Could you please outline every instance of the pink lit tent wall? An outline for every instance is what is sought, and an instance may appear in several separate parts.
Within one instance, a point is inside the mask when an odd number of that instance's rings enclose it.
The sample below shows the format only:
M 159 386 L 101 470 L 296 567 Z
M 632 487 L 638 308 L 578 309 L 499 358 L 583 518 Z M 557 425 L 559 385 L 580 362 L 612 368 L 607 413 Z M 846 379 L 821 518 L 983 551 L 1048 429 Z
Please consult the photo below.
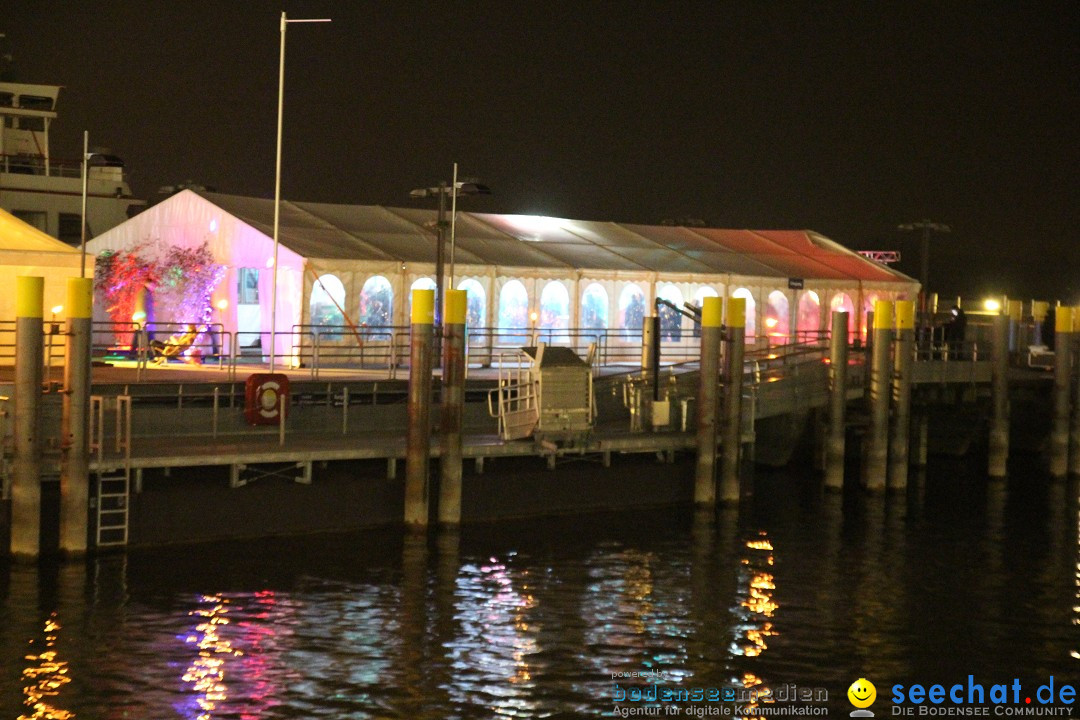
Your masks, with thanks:
M 520 324 L 581 327 L 590 323 L 613 330 L 632 326 L 659 296 L 676 303 L 697 302 L 706 295 L 747 297 L 751 336 L 764 342 L 777 312 L 783 312 L 791 330 L 826 329 L 830 308 L 851 310 L 853 330 L 863 322 L 866 307 L 875 299 L 915 298 L 919 285 L 912 278 L 875 263 L 810 230 L 766 231 L 650 226 L 543 217 L 458 212 L 455 285 L 470 291 L 470 322 L 492 328 Z M 409 289 L 433 283 L 436 239 L 424 225 L 435 219 L 434 209 L 282 202 L 278 332 L 325 321 L 339 304 L 355 323 L 407 325 Z M 213 300 L 227 299 L 229 309 L 222 315 L 227 331 L 252 322 L 237 292 L 243 275 L 257 269 L 260 329 L 269 330 L 269 289 L 273 205 L 272 200 L 183 191 L 90 242 L 91 251 L 120 250 L 150 238 L 169 243 L 199 244 L 206 240 L 228 272 Z M 693 342 L 690 333 L 668 333 L 665 342 Z
M 214 309 L 224 305 L 224 310 L 215 310 L 214 319 L 223 323 L 226 332 L 249 331 L 240 343 L 253 343 L 259 331 L 269 332 L 271 314 L 273 245 L 271 237 L 192 192 L 185 191 L 157 205 L 89 242 L 88 250 L 95 256 L 105 251 L 122 252 L 144 242 L 195 248 L 206 242 L 215 259 L 227 268 L 224 278 L 214 290 L 211 299 Z M 282 243 L 279 250 L 278 293 L 278 326 L 283 335 L 277 339 L 277 353 L 286 353 L 291 345 L 286 331 L 301 320 L 300 305 L 304 259 Z M 257 270 L 257 292 L 250 295 L 258 300 L 254 303 L 240 303 L 241 298 L 240 269 Z M 155 306 L 155 321 L 163 323 L 200 322 L 200 318 L 179 317 L 167 307 Z M 95 319 L 106 320 L 99 307 L 95 307 Z M 254 323 L 241 328 L 237 322 L 246 318 Z

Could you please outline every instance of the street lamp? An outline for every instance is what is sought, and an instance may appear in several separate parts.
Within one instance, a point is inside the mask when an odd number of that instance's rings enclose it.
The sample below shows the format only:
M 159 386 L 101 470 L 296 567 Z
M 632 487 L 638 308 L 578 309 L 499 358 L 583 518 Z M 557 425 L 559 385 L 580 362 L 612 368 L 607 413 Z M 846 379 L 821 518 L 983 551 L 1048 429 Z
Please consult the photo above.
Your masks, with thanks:
M 93 156 L 101 154 L 88 152 L 88 131 L 84 130 L 84 144 L 82 161 L 81 165 L 82 175 L 81 208 L 81 224 L 80 239 L 81 267 L 80 278 L 86 278 L 86 244 L 88 180 L 88 167 L 89 161 Z
M 435 325 L 441 326 L 446 249 L 446 198 L 450 194 L 453 206 L 452 221 L 456 230 L 456 200 L 458 196 L 469 195 L 490 195 L 491 191 L 487 186 L 474 182 L 457 182 L 457 164 L 454 168 L 454 180 L 449 187 L 445 181 L 441 181 L 437 187 L 413 189 L 409 195 L 414 198 L 438 197 L 438 201 L 436 265 Z M 453 288 L 453 245 L 451 251 L 451 270 L 450 287 Z
M 921 287 L 919 300 L 920 312 L 925 325 L 929 325 L 927 302 L 929 295 L 929 263 L 930 241 L 931 234 L 935 232 L 942 233 L 951 233 L 951 228 L 947 225 L 926 220 L 898 225 L 897 229 L 901 231 L 921 230 L 920 267 L 920 281 Z
M 280 28 L 279 78 L 275 178 L 275 188 L 273 226 L 273 237 L 274 247 L 273 254 L 271 327 L 269 371 L 274 373 L 276 348 L 277 292 L 278 268 L 280 201 L 283 110 L 285 56 L 286 27 L 290 23 L 331 22 L 331 19 L 288 19 L 284 10 L 281 15 Z

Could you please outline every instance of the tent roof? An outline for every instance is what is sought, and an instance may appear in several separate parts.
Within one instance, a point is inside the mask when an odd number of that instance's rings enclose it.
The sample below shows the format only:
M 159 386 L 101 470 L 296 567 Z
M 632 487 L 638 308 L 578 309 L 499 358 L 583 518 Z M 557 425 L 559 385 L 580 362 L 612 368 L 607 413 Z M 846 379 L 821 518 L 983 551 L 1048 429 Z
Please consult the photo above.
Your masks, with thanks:
M 17 251 L 79 253 L 78 249 L 72 247 L 26 223 L 0 208 L 0 251 Z
M 503 266 L 694 273 L 913 283 L 912 278 L 871 261 L 810 230 L 763 231 L 653 226 L 520 215 L 458 212 L 456 226 L 456 259 L 457 263 Z M 394 260 L 402 262 L 435 262 L 435 237 L 429 229 L 437 217 L 433 209 L 293 202 L 281 201 L 280 242 L 305 258 L 333 260 Z M 268 236 L 272 236 L 273 200 L 200 192 L 199 196 Z

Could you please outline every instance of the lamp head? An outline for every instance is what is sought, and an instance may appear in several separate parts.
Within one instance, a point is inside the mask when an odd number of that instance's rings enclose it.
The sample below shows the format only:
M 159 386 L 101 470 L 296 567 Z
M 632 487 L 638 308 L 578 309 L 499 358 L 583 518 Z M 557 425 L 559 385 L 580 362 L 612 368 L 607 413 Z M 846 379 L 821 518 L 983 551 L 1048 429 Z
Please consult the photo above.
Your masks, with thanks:
M 458 195 L 491 195 L 491 190 L 487 186 L 474 182 L 458 182 L 455 186 Z

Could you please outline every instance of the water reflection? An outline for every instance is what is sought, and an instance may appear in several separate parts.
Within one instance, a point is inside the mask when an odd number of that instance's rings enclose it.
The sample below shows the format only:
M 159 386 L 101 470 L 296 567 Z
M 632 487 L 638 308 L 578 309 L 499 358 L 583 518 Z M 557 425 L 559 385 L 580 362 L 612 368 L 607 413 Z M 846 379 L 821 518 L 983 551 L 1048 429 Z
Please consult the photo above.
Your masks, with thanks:
M 535 686 L 531 669 L 531 658 L 539 652 L 536 627 L 530 622 L 530 612 L 536 605 L 530 586 L 530 570 L 510 567 L 516 553 L 510 552 L 505 558 L 491 557 L 482 563 L 462 565 L 457 581 L 455 618 L 460 628 L 458 635 L 447 643 L 447 656 L 455 671 L 455 678 L 450 687 L 452 701 L 461 704 L 478 704 L 497 716 L 516 717 L 531 717 L 539 707 L 531 695 Z
M 761 530 L 751 539 L 745 541 L 739 569 L 739 586 L 732 612 L 735 617 L 734 637 L 729 650 L 735 657 L 757 658 L 767 651 L 769 639 L 778 634 L 772 621 L 779 606 L 773 597 L 776 588 L 774 571 L 775 563 L 774 546 L 766 530 Z M 758 706 L 757 695 L 769 689 L 768 684 L 756 673 L 745 667 L 741 675 L 733 679 L 733 684 L 756 691 L 747 702 L 740 704 L 743 711 L 747 712 Z
M 989 488 L 982 482 L 928 480 L 926 497 L 799 496 L 780 478 L 763 473 L 756 498 L 736 510 L 702 518 L 674 511 L 467 529 L 433 540 L 399 534 L 237 544 L 218 551 L 212 564 L 197 552 L 129 554 L 127 565 L 115 558 L 94 561 L 89 576 L 83 568 L 11 568 L 0 580 L 0 718 L 184 717 L 188 718 L 361 717 L 459 718 L 589 716 L 610 713 L 616 671 L 664 670 L 664 684 L 685 689 L 732 684 L 761 692 L 791 684 L 840 690 L 855 677 L 911 677 L 922 668 L 998 677 L 1022 672 L 1069 677 L 1080 657 L 1080 509 L 1074 490 L 1036 481 Z
M 227 698 L 227 687 L 225 681 L 227 661 L 234 657 L 242 657 L 243 651 L 233 648 L 231 641 L 221 636 L 221 629 L 228 624 L 229 600 L 219 595 L 200 597 L 200 607 L 188 614 L 199 619 L 194 633 L 185 638 L 186 643 L 195 645 L 199 651 L 182 677 L 183 682 L 190 685 L 195 694 L 195 702 L 199 709 L 194 716 L 197 720 L 210 720 L 219 703 L 223 703 Z
M 60 694 L 61 689 L 72 681 L 68 674 L 68 663 L 60 659 L 56 648 L 57 640 L 61 627 L 54 611 L 45 622 L 42 638 L 31 641 L 31 646 L 43 647 L 40 652 L 25 657 L 31 664 L 22 670 L 23 690 L 25 696 L 24 705 L 33 711 L 31 715 L 21 714 L 18 720 L 69 720 L 75 717 L 74 713 L 58 708 L 53 704 Z

